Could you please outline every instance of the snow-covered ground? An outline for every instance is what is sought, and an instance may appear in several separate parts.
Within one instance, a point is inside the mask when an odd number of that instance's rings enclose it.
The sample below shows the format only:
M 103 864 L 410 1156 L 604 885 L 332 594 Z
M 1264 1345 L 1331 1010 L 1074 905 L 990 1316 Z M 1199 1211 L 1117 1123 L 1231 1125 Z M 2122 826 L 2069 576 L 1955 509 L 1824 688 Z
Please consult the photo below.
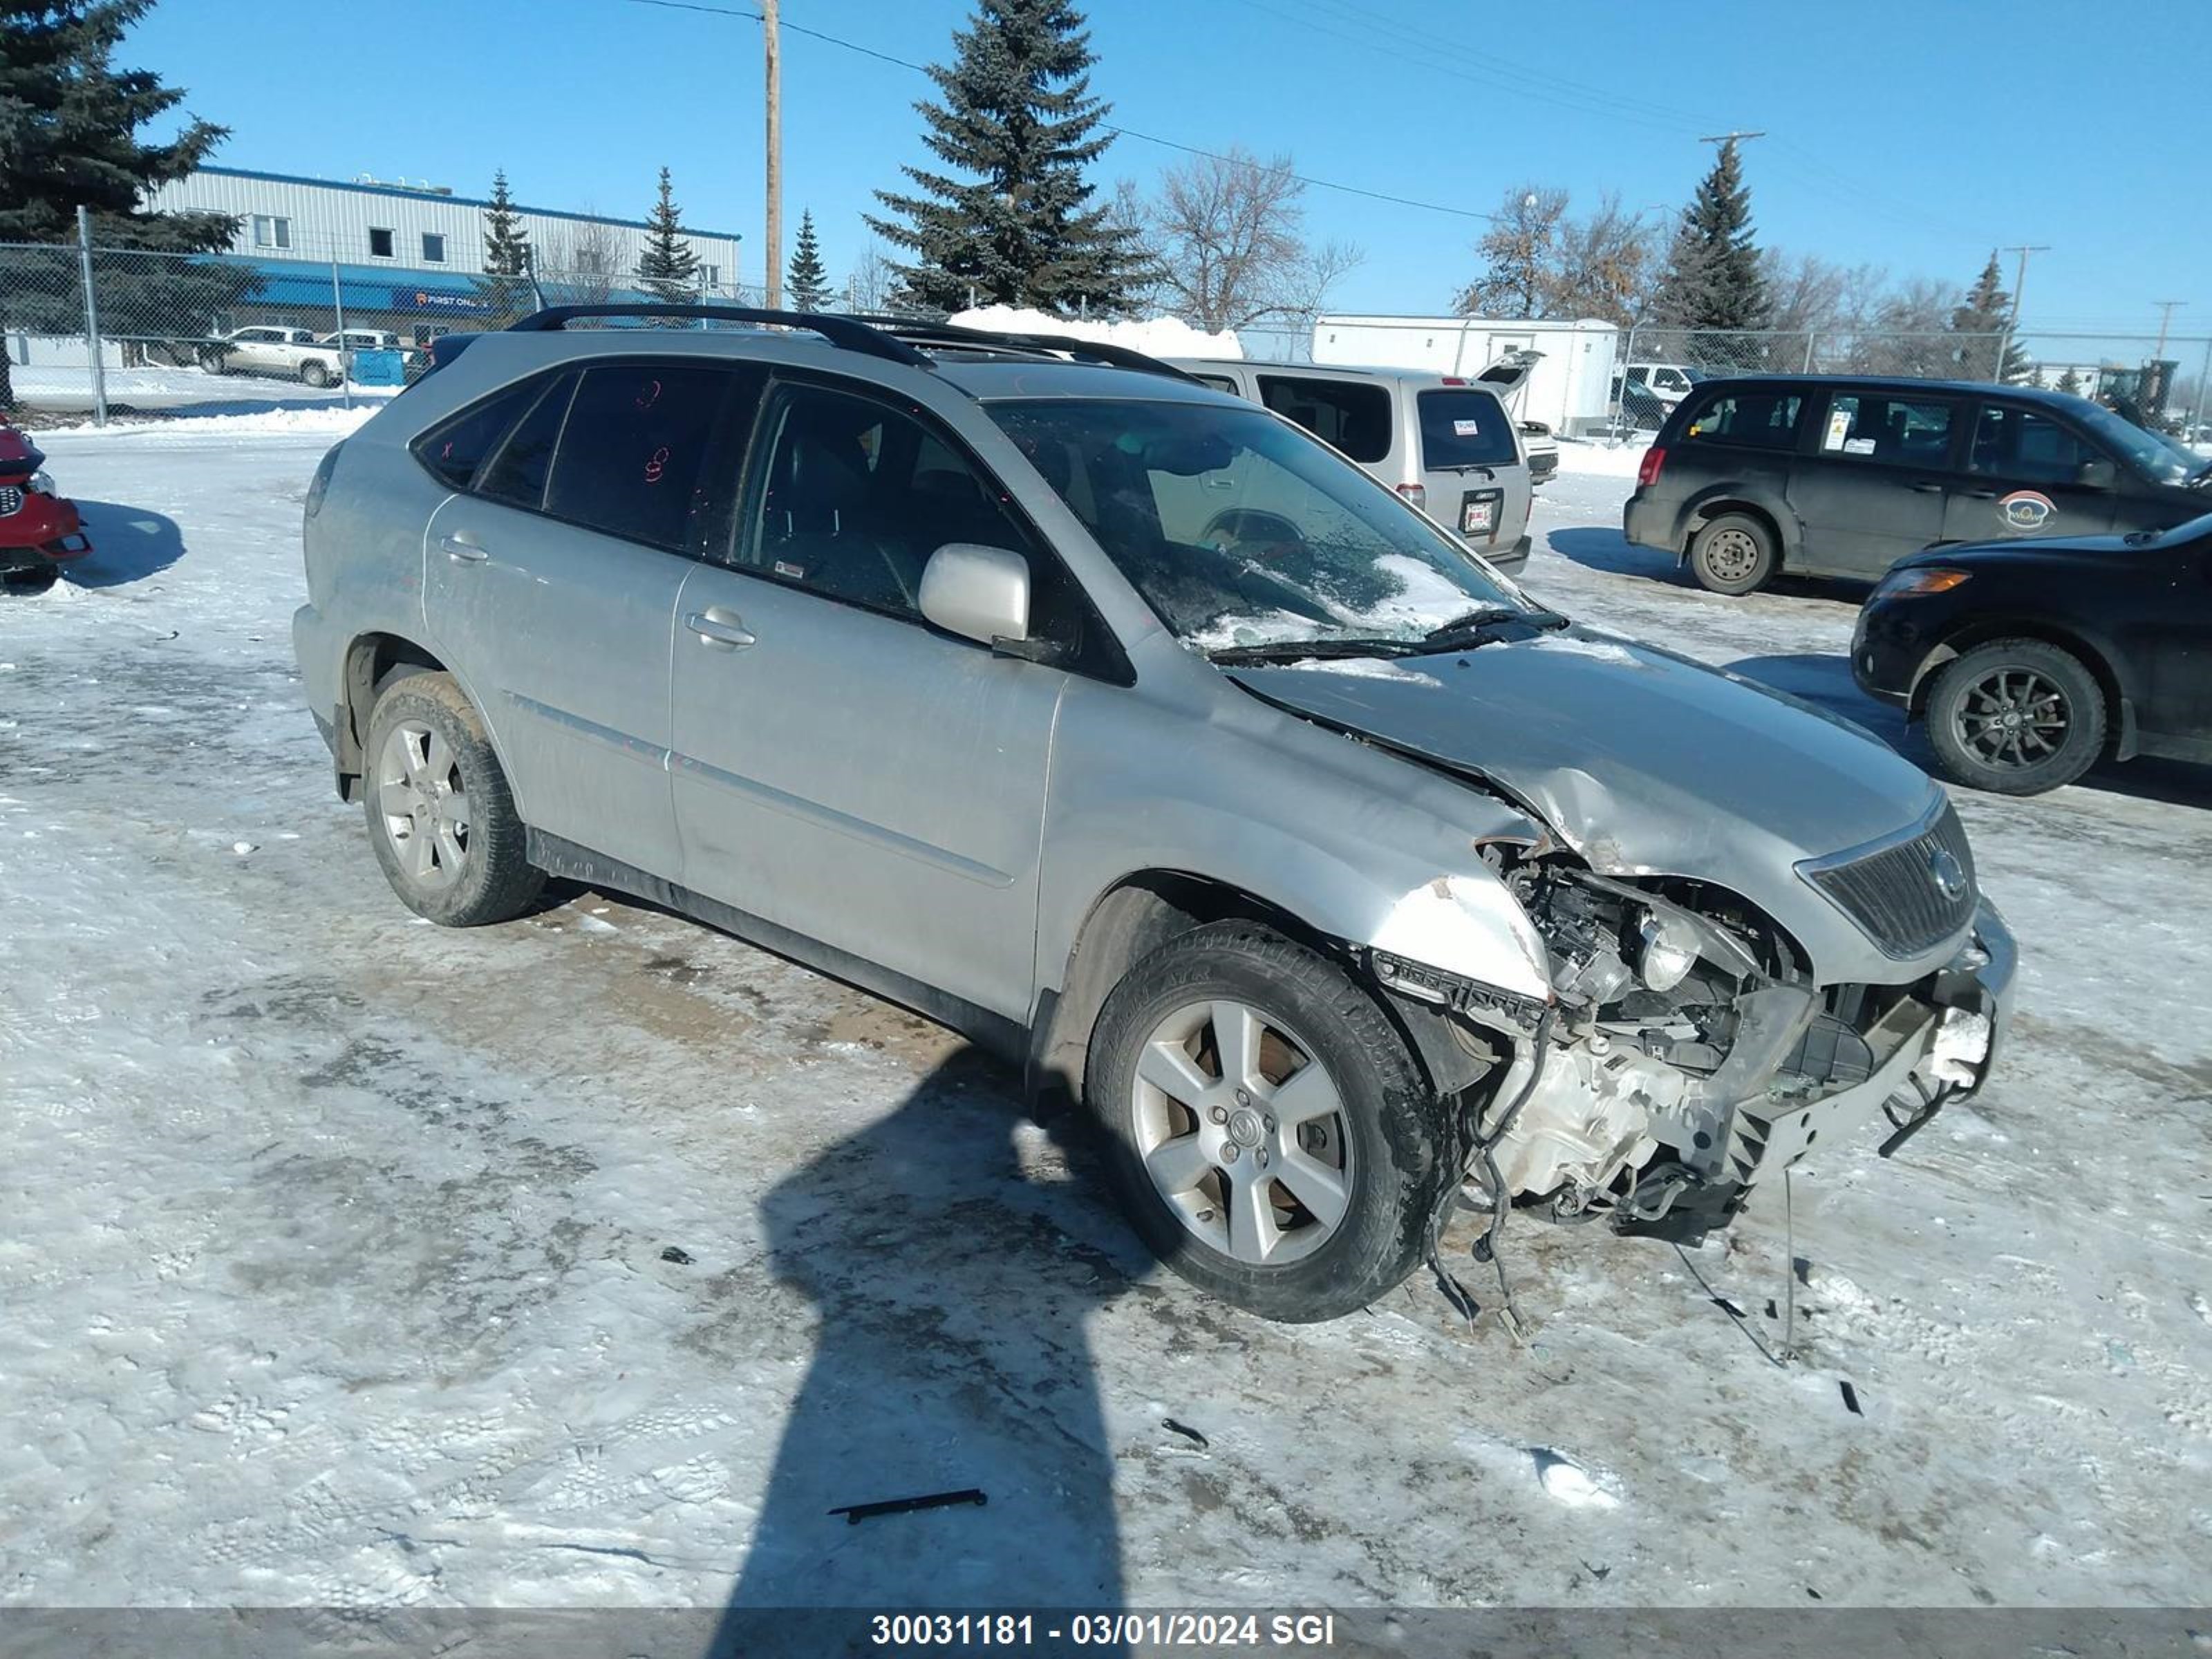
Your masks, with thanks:
M 221 375 L 191 366 L 151 365 L 131 368 L 108 366 L 102 377 L 102 388 L 114 418 L 125 421 L 148 414 L 237 415 L 284 409 L 314 410 L 343 408 L 349 391 L 352 403 L 374 406 L 389 399 L 398 388 L 366 386 L 311 388 L 295 380 L 243 374 Z M 38 423 L 76 416 L 88 420 L 94 404 L 90 368 L 82 363 L 13 365 L 9 378 L 26 417 Z
M 1983 871 L 2026 951 L 2022 1018 L 1992 1087 L 1887 1162 L 1840 1146 L 1795 1182 L 1797 1362 L 1775 1364 L 1790 1267 L 1779 1188 L 1764 1194 L 1730 1246 L 1698 1250 L 1516 1224 L 1505 1243 L 1531 1344 L 1460 1325 L 1423 1279 L 1363 1316 L 1302 1329 L 1251 1321 L 1152 1271 L 1087 1175 L 1080 1140 L 1023 1119 L 1014 1078 L 922 1022 L 683 921 L 587 893 L 514 926 L 459 934 L 415 922 L 387 892 L 301 703 L 289 652 L 301 499 L 325 435 L 179 429 L 52 438 L 50 470 L 84 502 L 99 553 L 48 596 L 0 601 L 0 1602 L 404 1605 L 1019 1602 L 2100 1605 L 2201 1601 L 2212 1551 L 2212 1034 L 2209 781 L 2179 769 L 2123 769 L 2032 802 L 1962 797 Z M 1566 471 L 1540 492 L 1528 587 L 1572 613 L 1738 666 L 1909 742 L 1844 672 L 1851 597 L 1802 586 L 1737 602 L 1704 595 L 1617 532 L 1632 454 L 1567 446 Z M 831 1505 L 972 1485 L 991 1502 L 848 1528 Z

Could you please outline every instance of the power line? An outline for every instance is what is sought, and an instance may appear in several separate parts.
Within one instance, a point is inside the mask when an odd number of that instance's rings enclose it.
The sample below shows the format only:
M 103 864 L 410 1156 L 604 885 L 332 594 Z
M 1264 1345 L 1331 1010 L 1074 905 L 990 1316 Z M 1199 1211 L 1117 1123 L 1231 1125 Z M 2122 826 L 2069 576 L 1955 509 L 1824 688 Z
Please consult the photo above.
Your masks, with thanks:
M 1371 190 L 1296 173 L 1287 175 L 1303 185 L 1395 205 L 1486 222 L 1497 222 L 1496 215 Z M 783 32 L 803 35 L 873 59 L 926 75 L 933 74 L 929 67 L 782 18 L 779 25 Z M 699 0 L 625 0 L 629 3 L 757 22 L 763 21 L 762 13 L 750 9 L 703 3 Z M 1119 125 L 1101 122 L 1102 129 L 1110 133 L 1211 160 L 1230 162 L 1231 156 Z

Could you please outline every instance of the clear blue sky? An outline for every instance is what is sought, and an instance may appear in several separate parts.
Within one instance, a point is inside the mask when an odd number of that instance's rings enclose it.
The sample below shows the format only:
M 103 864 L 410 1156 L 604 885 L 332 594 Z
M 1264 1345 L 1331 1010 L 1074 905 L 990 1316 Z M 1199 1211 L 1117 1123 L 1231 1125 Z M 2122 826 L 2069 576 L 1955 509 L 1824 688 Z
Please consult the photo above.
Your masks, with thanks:
M 2156 300 L 2178 299 L 2177 335 L 2212 333 L 2212 216 L 2206 213 L 2200 111 L 2212 62 L 2212 3 L 2153 0 L 2090 10 L 2055 0 L 1857 0 L 1815 7 L 1792 0 L 1595 0 L 1536 6 L 1401 0 L 1091 0 L 1095 88 L 1127 126 L 1199 148 L 1291 153 L 1302 173 L 1454 208 L 1485 212 L 1518 182 L 1564 185 L 1580 205 L 1615 189 L 1630 209 L 1680 205 L 1711 157 L 1699 134 L 1765 128 L 1745 152 L 1763 242 L 1964 283 L 1998 244 L 2051 243 L 2029 265 L 2025 323 L 2032 328 L 2154 331 Z M 275 0 L 164 0 L 131 40 L 129 56 L 188 89 L 191 110 L 234 129 L 221 162 L 312 174 L 425 177 L 479 195 L 501 165 L 524 202 L 641 216 L 665 161 L 689 222 L 761 241 L 763 90 L 757 23 L 617 0 L 380 0 L 374 5 Z M 859 214 L 921 150 L 912 102 L 928 85 L 913 71 L 786 31 L 786 239 L 802 205 L 813 209 L 833 274 L 841 275 L 865 235 Z M 1307 195 L 1310 231 L 1358 242 L 1367 261 L 1332 297 L 1342 309 L 1439 310 L 1474 270 L 1478 221 L 1316 189 Z M 967 0 L 785 0 L 784 19 L 917 62 L 944 59 Z M 1102 187 L 1125 175 L 1148 185 L 1175 153 L 1125 137 L 1100 162 Z

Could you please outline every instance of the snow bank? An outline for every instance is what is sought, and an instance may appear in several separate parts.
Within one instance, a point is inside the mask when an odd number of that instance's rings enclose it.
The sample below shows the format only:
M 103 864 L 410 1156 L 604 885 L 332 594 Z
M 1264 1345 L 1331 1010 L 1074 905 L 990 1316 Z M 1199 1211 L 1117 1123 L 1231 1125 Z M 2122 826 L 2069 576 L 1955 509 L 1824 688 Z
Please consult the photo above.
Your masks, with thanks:
M 1634 478 L 1648 447 L 1648 434 L 1613 446 L 1601 441 L 1586 441 L 1562 439 L 1559 443 L 1560 472 L 1592 476 Z
M 88 422 L 72 426 L 40 428 L 38 437 L 86 435 L 200 435 L 330 434 L 341 437 L 353 433 L 383 406 L 383 401 L 357 403 L 351 410 L 342 407 L 264 410 L 245 413 L 113 422 L 103 428 Z
M 962 312 L 949 319 L 956 325 L 997 331 L 1060 334 L 1136 349 L 1155 356 L 1243 358 L 1240 340 L 1233 331 L 1211 333 L 1195 328 L 1179 319 L 1164 316 L 1141 319 L 1117 320 L 1066 319 L 1037 311 L 996 305 Z

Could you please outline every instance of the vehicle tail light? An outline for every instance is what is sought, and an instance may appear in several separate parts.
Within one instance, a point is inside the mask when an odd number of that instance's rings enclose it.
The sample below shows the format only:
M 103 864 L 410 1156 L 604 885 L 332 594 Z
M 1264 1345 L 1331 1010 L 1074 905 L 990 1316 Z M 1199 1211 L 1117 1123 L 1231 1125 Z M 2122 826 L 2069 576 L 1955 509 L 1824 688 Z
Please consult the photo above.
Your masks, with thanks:
M 1425 486 L 1419 483 L 1397 484 L 1395 488 L 1399 495 L 1411 504 L 1418 507 L 1425 507 L 1426 494 Z
M 1467 378 L 1455 375 L 1440 376 L 1440 384 L 1448 386 L 1464 386 L 1472 384 Z
M 1655 446 L 1647 449 L 1640 463 L 1637 477 L 1638 488 L 1647 488 L 1656 483 L 1661 475 L 1666 457 L 1666 451 L 1662 447 Z

